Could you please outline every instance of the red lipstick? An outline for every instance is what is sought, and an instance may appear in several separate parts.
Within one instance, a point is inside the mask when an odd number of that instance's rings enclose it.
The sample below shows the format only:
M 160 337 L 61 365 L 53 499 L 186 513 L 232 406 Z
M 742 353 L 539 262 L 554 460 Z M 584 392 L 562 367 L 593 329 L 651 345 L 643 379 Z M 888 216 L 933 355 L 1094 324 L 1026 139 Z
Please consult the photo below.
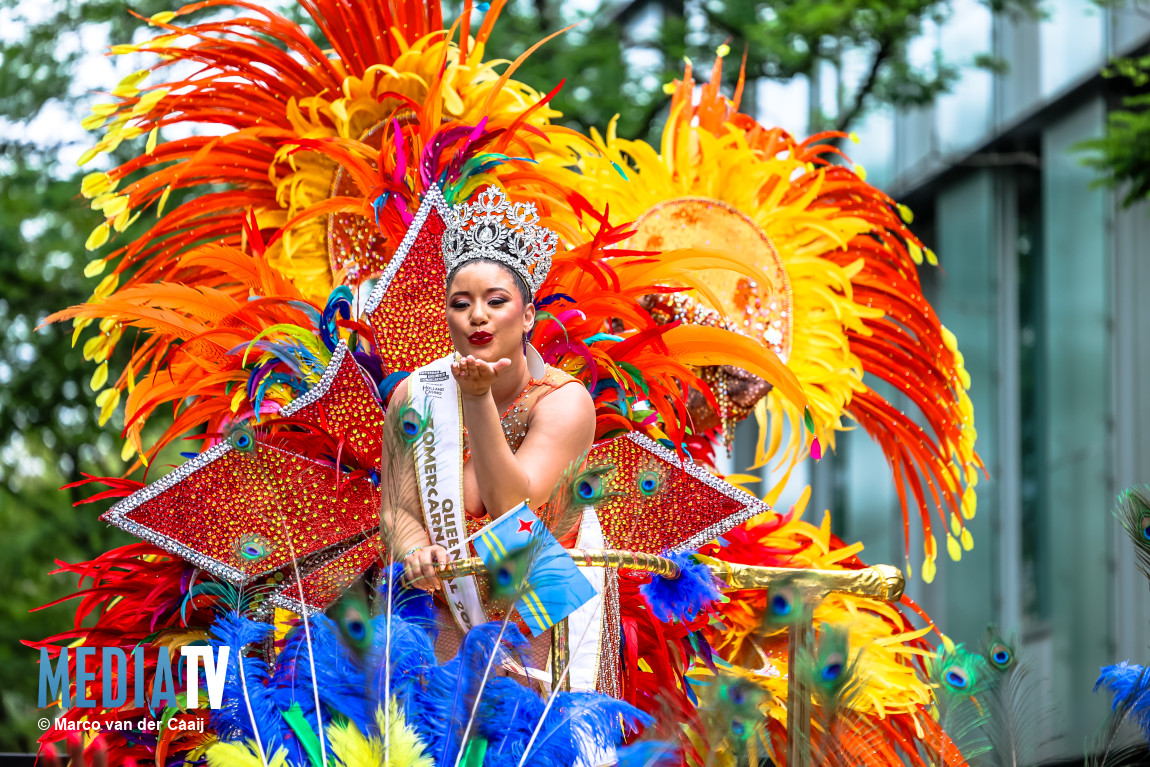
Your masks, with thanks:
M 490 343 L 493 338 L 493 334 L 485 331 L 478 331 L 467 337 L 470 343 L 475 346 L 482 346 Z

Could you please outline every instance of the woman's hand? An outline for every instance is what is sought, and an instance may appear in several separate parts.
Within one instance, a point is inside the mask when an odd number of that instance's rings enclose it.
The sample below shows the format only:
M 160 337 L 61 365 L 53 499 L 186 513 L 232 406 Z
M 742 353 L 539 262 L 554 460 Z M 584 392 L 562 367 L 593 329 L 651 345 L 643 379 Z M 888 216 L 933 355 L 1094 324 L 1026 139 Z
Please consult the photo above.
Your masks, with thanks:
M 451 367 L 453 375 L 459 386 L 462 393 L 471 396 L 480 396 L 487 393 L 498 378 L 500 372 L 511 365 L 511 361 L 507 358 L 501 358 L 492 364 L 469 355 L 453 362 Z
M 407 586 L 428 591 L 442 589 L 442 583 L 437 575 L 435 565 L 439 563 L 444 563 L 448 561 L 448 552 L 443 546 L 431 544 L 416 549 L 403 560 L 406 582 Z

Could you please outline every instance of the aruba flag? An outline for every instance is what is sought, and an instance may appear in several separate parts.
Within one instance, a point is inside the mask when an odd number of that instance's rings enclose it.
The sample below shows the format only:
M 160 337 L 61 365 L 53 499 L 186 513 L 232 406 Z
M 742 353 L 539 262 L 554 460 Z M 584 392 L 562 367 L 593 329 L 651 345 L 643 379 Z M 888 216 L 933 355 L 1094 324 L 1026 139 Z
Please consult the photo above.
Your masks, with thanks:
M 472 538 L 477 554 L 496 577 L 496 589 L 500 586 L 500 580 L 506 578 L 510 587 L 515 588 L 513 581 L 526 580 L 522 596 L 516 604 L 516 608 L 533 636 L 538 636 L 596 596 L 596 591 L 588 580 L 579 570 L 567 552 L 525 502 L 503 515 L 476 533 Z

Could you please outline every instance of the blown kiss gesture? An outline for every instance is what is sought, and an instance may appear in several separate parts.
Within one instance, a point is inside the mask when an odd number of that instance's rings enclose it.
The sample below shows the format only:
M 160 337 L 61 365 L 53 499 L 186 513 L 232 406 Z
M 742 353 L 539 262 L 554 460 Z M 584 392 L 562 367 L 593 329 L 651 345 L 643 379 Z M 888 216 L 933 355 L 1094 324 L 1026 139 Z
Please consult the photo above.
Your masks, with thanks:
M 453 362 L 451 366 L 452 373 L 460 388 L 461 393 L 467 396 L 478 397 L 488 393 L 499 377 L 500 372 L 512 366 L 511 360 L 507 358 L 501 358 L 492 363 L 468 355 Z

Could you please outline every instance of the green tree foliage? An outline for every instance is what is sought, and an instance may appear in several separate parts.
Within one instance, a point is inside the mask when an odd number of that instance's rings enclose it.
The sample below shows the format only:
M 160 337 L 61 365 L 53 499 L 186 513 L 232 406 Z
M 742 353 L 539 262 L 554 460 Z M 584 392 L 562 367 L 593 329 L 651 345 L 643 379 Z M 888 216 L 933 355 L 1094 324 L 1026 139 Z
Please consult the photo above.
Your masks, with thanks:
M 1083 161 L 1099 173 L 1099 184 L 1122 189 L 1122 205 L 1129 206 L 1150 196 L 1150 94 L 1147 87 L 1150 83 L 1150 56 L 1140 58 L 1116 60 L 1103 74 L 1108 77 L 1114 78 L 1131 91 L 1121 99 L 1121 107 L 1109 112 L 1105 136 L 1081 143 L 1078 148 L 1085 153 Z
M 908 46 L 931 26 L 945 24 L 952 14 L 951 3 L 935 0 L 635 0 L 619 3 L 605 2 L 593 13 L 571 14 L 553 0 L 510 2 L 492 39 L 491 55 L 516 55 L 531 43 L 569 23 L 582 22 L 580 27 L 556 39 L 524 64 L 522 79 L 547 90 L 566 77 L 565 89 L 553 101 L 574 127 L 604 127 L 612 116 L 620 114 L 619 133 L 626 137 L 655 138 L 668 98 L 661 87 L 682 73 L 684 56 L 709 67 L 718 46 L 729 45 L 733 59 L 723 72 L 729 94 L 739 75 L 738 59 L 745 51 L 747 77 L 785 80 L 835 77 L 835 104 L 824 113 L 816 99 L 808 116 L 813 129 L 850 130 L 868 110 L 884 105 L 898 107 L 926 105 L 953 86 L 964 67 L 977 67 L 1001 72 L 1005 64 L 987 50 L 967 60 L 951 61 L 938 54 L 926 65 L 911 63 Z M 985 0 L 992 12 L 1040 17 L 1040 0 Z M 696 71 L 696 78 L 705 81 L 708 73 Z
M 5 533 L 0 559 L 0 751 L 32 751 L 37 734 L 38 653 L 19 644 L 69 629 L 73 611 L 64 606 L 29 612 L 76 589 L 75 580 L 47 574 L 55 560 L 77 562 L 130 540 L 96 519 L 103 508 L 72 505 L 90 492 L 80 489 L 60 491 L 60 486 L 82 479 L 82 473 L 105 476 L 121 474 L 126 467 L 119 457 L 116 418 L 101 428 L 89 380 L 94 369 L 71 344 L 71 325 L 39 327 L 50 312 L 86 300 L 97 282 L 84 276 L 86 234 L 103 219 L 78 197 L 80 169 L 60 158 L 76 148 L 63 139 L 41 135 L 59 127 L 52 120 L 81 119 L 91 98 L 73 87 L 78 68 L 96 52 L 85 47 L 90 39 L 129 40 L 141 25 L 122 0 L 68 0 L 42 3 L 0 1 L 0 334 L 0 529 Z M 168 4 L 151 0 L 133 6 L 141 13 L 156 13 Z

